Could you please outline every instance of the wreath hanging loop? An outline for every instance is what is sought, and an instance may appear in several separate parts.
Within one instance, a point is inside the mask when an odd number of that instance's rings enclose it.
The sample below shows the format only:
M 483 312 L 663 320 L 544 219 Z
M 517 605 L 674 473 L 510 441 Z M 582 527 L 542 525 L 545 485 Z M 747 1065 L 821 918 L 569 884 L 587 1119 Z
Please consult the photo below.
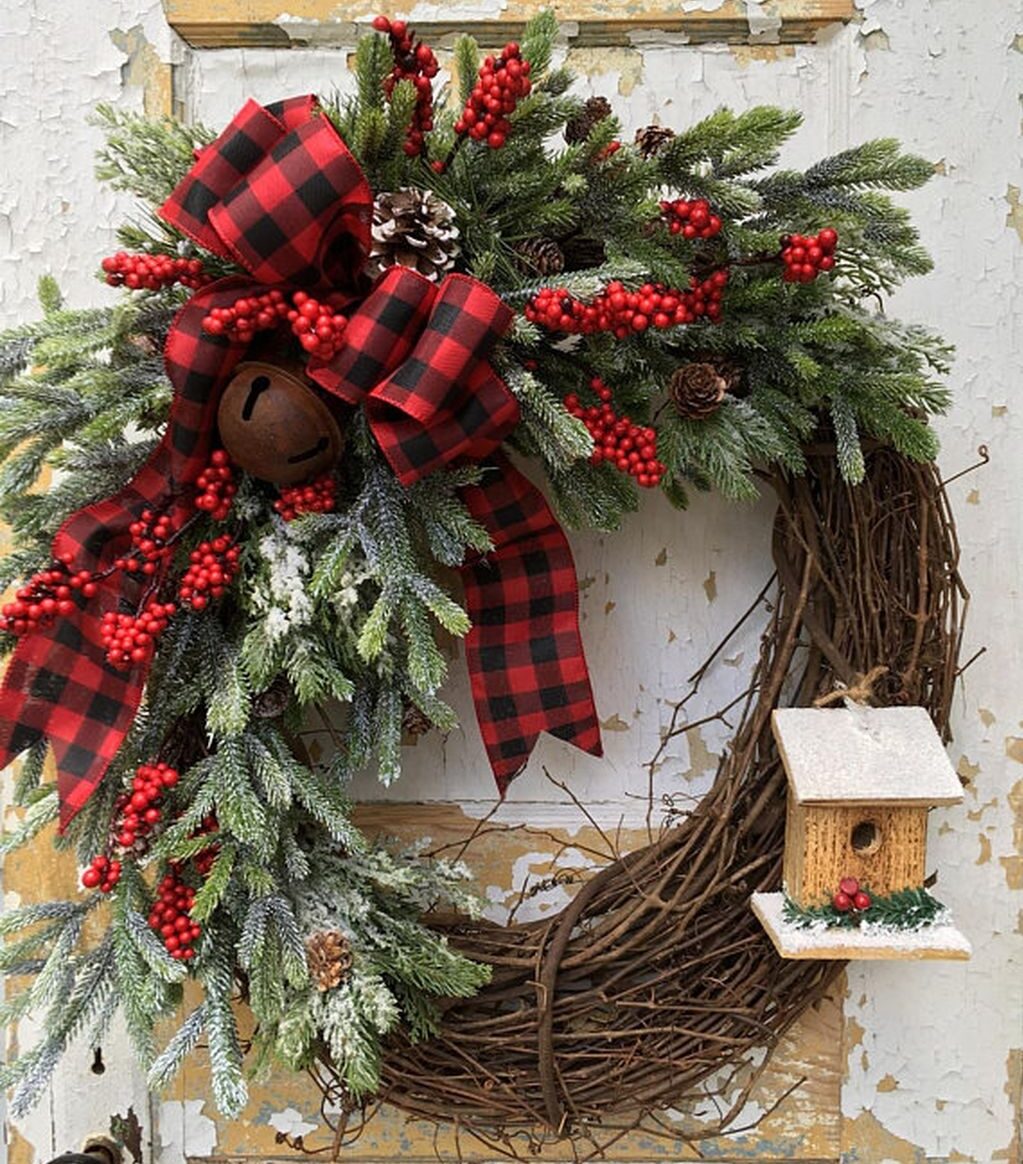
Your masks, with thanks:
M 812 702 L 814 707 L 827 707 L 841 700 L 848 700 L 860 704 L 868 704 L 873 696 L 875 683 L 889 673 L 888 665 L 881 664 L 873 667 L 865 674 L 855 676 L 853 683 L 847 687 L 839 687 L 832 691 L 819 696 Z

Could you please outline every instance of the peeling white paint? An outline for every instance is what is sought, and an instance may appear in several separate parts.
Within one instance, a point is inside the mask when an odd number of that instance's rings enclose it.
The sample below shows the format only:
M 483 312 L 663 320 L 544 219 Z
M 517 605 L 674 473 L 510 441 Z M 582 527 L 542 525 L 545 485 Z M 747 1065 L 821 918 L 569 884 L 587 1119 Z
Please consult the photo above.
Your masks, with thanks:
M 307 1136 L 318 1128 L 320 1124 L 306 1121 L 300 1112 L 294 1108 L 290 1107 L 278 1112 L 272 1113 L 268 1118 L 268 1124 L 281 1134 L 294 1138 Z
M 157 1164 L 185 1164 L 188 1159 L 202 1158 L 214 1154 L 217 1143 L 216 1123 L 204 1113 L 205 1101 L 199 1100 L 167 1101 L 160 1103 L 158 1112 L 159 1144 L 155 1155 Z

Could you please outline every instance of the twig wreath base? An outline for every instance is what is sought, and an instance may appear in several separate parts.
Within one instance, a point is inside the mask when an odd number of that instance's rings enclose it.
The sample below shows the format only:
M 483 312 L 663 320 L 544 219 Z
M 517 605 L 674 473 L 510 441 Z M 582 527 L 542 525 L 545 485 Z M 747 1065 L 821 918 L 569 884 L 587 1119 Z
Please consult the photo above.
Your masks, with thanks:
M 853 685 L 878 666 L 887 670 L 871 687 L 874 703 L 923 705 L 946 736 L 968 596 L 960 576 L 954 522 L 935 464 L 917 464 L 883 446 L 868 451 L 866 481 L 855 488 L 841 481 L 831 447 L 810 448 L 807 476 L 771 478 L 779 502 L 773 536 L 774 576 L 742 621 L 767 605 L 769 619 L 734 738 L 707 796 L 684 817 L 670 812 L 654 841 L 595 872 L 558 916 L 509 925 L 459 921 L 438 925 L 461 952 L 493 968 L 492 982 L 474 997 L 448 1005 L 441 1034 L 421 1044 L 395 1039 L 387 1047 L 379 1099 L 413 1118 L 452 1127 L 459 1157 L 464 1140 L 503 1158 L 532 1159 L 547 1140 L 568 1139 L 577 1160 L 594 1159 L 632 1130 L 674 1141 L 705 1137 L 733 1126 L 760 1072 L 750 1066 L 757 1048 L 772 1048 L 796 1019 L 824 995 L 844 964 L 786 961 L 777 955 L 749 907 L 750 893 L 780 885 L 785 818 L 785 777 L 772 740 L 769 714 L 778 705 L 808 705 L 840 684 Z M 314 1072 L 335 1130 L 335 1154 L 358 1137 L 370 1113 L 353 1111 L 326 1055 Z M 659 1113 L 709 1094 L 731 1099 L 716 1126 L 689 1135 Z M 680 704 L 666 738 L 685 728 Z M 720 647 L 693 678 L 697 686 L 720 652 Z

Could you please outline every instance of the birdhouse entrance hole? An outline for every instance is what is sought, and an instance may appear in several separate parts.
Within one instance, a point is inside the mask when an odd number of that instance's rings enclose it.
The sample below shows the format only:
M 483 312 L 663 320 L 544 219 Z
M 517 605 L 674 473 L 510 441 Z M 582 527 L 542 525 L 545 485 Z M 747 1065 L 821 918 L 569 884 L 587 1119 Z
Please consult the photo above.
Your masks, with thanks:
M 878 851 L 882 842 L 881 832 L 876 823 L 869 820 L 864 820 L 855 824 L 851 832 L 851 844 L 854 851 L 862 856 L 868 856 Z

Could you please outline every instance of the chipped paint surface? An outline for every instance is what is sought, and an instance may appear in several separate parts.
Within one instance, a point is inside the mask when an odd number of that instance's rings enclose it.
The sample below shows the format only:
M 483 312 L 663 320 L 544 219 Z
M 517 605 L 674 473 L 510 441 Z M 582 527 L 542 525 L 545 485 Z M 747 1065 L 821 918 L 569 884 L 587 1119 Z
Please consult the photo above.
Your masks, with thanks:
M 966 805 L 934 813 L 929 850 L 939 895 L 954 908 L 976 948 L 970 964 L 850 965 L 844 985 L 788 1033 L 750 1101 L 754 1118 L 797 1081 L 797 1090 L 755 1130 L 700 1145 L 705 1158 L 884 1164 L 1019 1161 L 1023 1074 L 1023 986 L 1018 969 L 1023 911 L 1023 651 L 1020 572 L 1023 414 L 1015 404 L 1023 339 L 1023 227 L 1020 102 L 1023 91 L 1023 14 L 1002 0 L 859 1 L 859 24 L 825 29 L 816 45 L 778 43 L 777 15 L 820 8 L 807 0 L 687 0 L 673 10 L 740 20 L 743 43 L 688 46 L 686 32 L 638 32 L 607 48 L 577 40 L 563 49 L 583 73 L 579 92 L 615 97 L 627 134 L 646 123 L 680 126 L 724 103 L 740 108 L 766 101 L 805 109 L 805 130 L 784 159 L 799 164 L 864 137 L 896 134 L 937 165 L 931 187 L 907 198 L 939 269 L 899 295 L 897 312 L 938 327 L 959 346 L 955 411 L 941 426 L 947 474 L 975 462 L 978 444 L 989 445 L 991 465 L 950 485 L 973 603 L 964 656 L 986 644 L 989 651 L 969 668 L 954 708 L 955 760 L 965 783 Z M 770 502 L 739 508 L 702 494 L 684 515 L 647 496 L 641 514 L 616 537 L 575 535 L 584 628 L 608 750 L 604 762 L 572 753 L 548 738 L 495 819 L 515 828 L 496 835 L 476 861 L 491 916 L 543 916 L 565 904 L 575 880 L 618 830 L 623 847 L 643 843 L 647 760 L 693 670 L 747 604 L 769 572 Z M 174 40 L 158 0 L 7 0 L 0 21 L 0 148 L 19 165 L 0 166 L 0 316 L 6 322 L 29 317 L 35 280 L 50 270 L 79 304 L 107 299 L 92 274 L 126 205 L 93 184 L 90 159 L 99 135 L 85 120 L 98 100 L 157 111 L 170 105 L 169 64 L 179 62 L 174 95 L 189 115 L 219 124 L 249 95 L 264 99 L 347 84 L 336 45 L 287 52 L 258 47 L 204 54 Z M 317 1097 L 305 1080 L 280 1077 L 256 1086 L 246 1116 L 232 1124 L 213 1118 L 201 1053 L 169 1095 L 148 1100 L 121 1040 L 105 1048 L 106 1075 L 90 1075 L 88 1048 L 75 1048 L 46 1106 L 7 1132 L 10 1164 L 47 1160 L 134 1103 L 147 1132 L 147 1158 L 165 1164 L 209 1156 L 266 1160 L 286 1157 L 277 1135 L 303 1135 L 314 1149 L 327 1141 Z M 360 813 L 366 828 L 429 833 L 437 844 L 463 836 L 492 805 L 466 683 L 456 679 L 452 696 L 467 728 L 445 740 L 423 739 L 409 755 L 408 778 Z M 653 778 L 655 795 L 698 798 L 708 785 L 729 729 L 712 722 L 677 735 Z M 432 1134 L 387 1112 L 348 1159 L 432 1160 Z M 758 651 L 756 626 L 734 639 L 689 712 L 699 720 L 740 691 Z M 281 0 L 272 16 L 284 41 L 329 7 L 340 30 L 378 9 L 376 1 Z M 41 849 L 41 857 L 8 862 L 6 899 L 71 888 L 74 872 Z M 524 14 L 542 1 L 437 0 L 413 6 L 418 19 L 453 22 Z M 253 19 L 275 6 L 258 0 L 165 0 L 197 21 Z M 695 1151 L 634 1136 L 614 1149 L 621 1160 L 695 1159 Z M 585 20 L 629 19 L 656 6 L 610 0 L 560 8 Z M 591 807 L 601 835 L 545 777 L 544 765 Z M 380 797 L 380 789 L 364 782 L 359 797 Z
M 375 0 L 227 0 L 213 5 L 204 0 L 164 0 L 169 21 L 190 46 L 198 47 L 258 47 L 290 48 L 342 43 L 351 37 L 355 25 L 367 23 L 378 12 L 403 16 L 442 35 L 468 28 L 499 39 L 501 34 L 488 31 L 487 22 L 517 23 L 545 7 L 554 7 L 562 20 L 565 38 L 579 43 L 627 45 L 662 32 L 684 42 L 738 42 L 769 43 L 781 40 L 807 41 L 826 33 L 835 23 L 852 19 L 855 11 L 853 0 L 684 0 L 683 4 L 641 2 L 637 0 L 465 0 L 448 3 L 424 0 L 412 4 Z

